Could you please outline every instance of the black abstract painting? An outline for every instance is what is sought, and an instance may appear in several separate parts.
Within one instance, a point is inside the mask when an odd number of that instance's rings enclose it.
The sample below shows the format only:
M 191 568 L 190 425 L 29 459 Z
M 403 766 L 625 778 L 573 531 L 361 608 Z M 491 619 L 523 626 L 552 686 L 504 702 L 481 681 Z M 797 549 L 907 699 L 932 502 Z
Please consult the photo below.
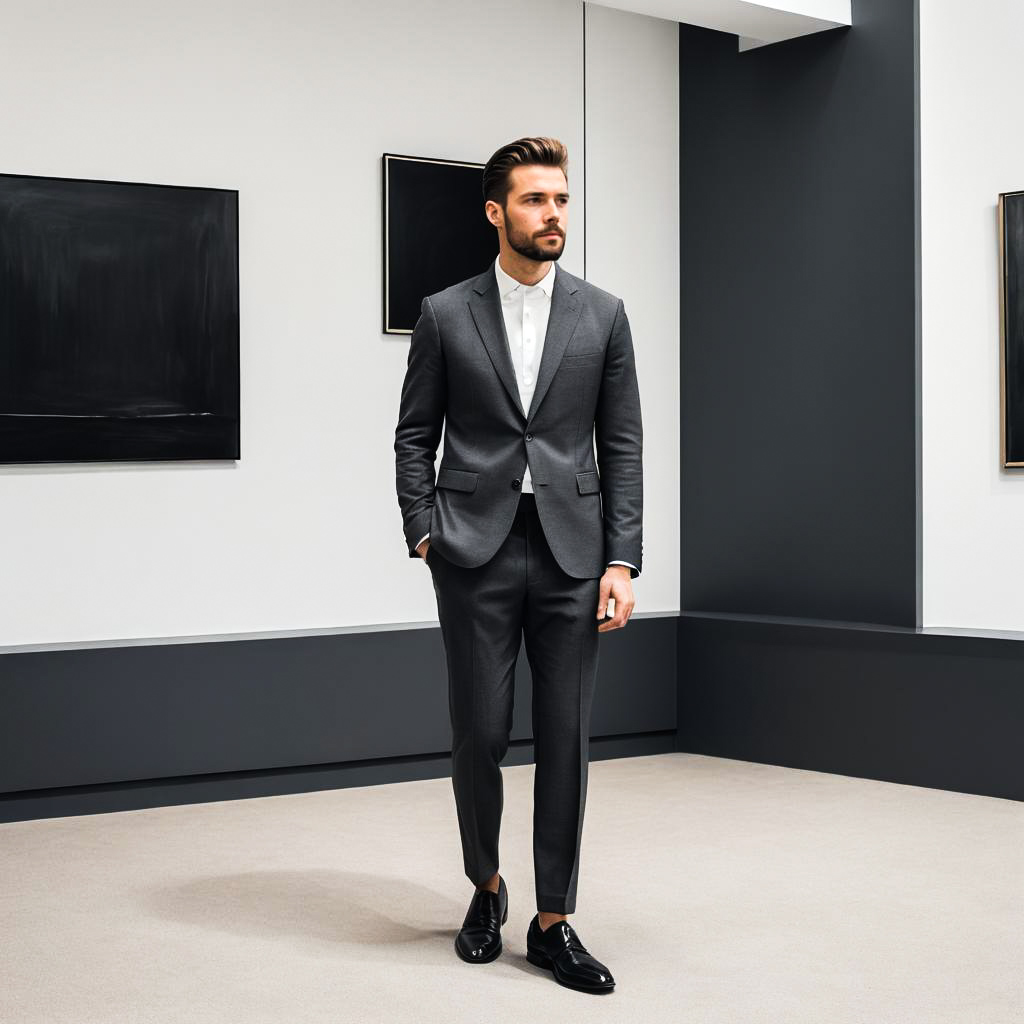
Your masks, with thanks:
M 418 318 L 423 297 L 485 271 L 498 255 L 499 246 L 496 228 L 486 219 L 482 190 L 483 164 L 461 162 L 384 153 L 382 157 L 383 234 L 384 242 L 383 299 L 383 333 L 411 333 Z
M 0 463 L 239 458 L 239 350 L 238 193 L 234 190 L 0 174 Z

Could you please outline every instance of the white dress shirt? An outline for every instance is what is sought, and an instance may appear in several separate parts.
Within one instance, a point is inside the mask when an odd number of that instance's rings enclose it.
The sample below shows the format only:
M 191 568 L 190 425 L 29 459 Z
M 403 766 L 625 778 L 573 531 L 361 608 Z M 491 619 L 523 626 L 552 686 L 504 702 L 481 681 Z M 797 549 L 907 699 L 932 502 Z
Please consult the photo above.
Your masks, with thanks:
M 530 409 L 544 345 L 556 272 L 555 262 L 550 260 L 547 274 L 534 285 L 525 285 L 506 273 L 500 265 L 500 256 L 495 261 L 495 271 L 506 332 L 522 406 L 525 411 Z M 534 493 L 528 461 L 520 484 L 523 492 Z M 631 562 L 614 561 L 607 564 L 621 564 L 636 568 Z M 429 536 L 429 532 L 417 543 L 416 548 Z

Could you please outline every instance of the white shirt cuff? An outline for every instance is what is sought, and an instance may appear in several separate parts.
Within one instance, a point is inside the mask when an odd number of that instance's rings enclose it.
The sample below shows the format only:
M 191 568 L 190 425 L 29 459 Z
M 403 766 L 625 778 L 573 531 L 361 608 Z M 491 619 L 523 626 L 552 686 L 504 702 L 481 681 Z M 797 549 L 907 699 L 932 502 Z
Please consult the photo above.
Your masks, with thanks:
M 631 563 L 624 561 L 615 560 L 607 563 L 609 565 L 615 564 L 628 566 L 635 570 L 639 571 L 636 566 Z

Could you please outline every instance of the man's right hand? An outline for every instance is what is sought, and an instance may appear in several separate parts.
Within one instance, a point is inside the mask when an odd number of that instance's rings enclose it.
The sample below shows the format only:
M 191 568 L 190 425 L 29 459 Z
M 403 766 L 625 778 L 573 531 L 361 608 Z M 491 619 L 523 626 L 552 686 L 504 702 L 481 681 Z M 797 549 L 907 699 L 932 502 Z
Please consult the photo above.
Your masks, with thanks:
M 418 548 L 417 546 L 417 551 L 424 560 L 426 560 L 426 554 L 430 543 L 429 539 L 425 539 Z

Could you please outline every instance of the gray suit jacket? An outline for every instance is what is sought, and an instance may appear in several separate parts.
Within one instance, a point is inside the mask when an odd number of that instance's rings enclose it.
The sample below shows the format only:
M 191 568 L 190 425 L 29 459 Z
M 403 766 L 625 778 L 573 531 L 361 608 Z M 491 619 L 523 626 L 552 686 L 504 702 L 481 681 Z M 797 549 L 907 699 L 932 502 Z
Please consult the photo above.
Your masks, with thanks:
M 467 568 L 488 562 L 506 538 L 514 518 L 525 467 L 528 461 L 544 535 L 560 567 L 573 578 L 592 578 L 602 575 L 609 560 L 625 560 L 642 570 L 642 422 L 632 340 L 622 300 L 557 266 L 547 329 L 531 409 L 522 409 L 492 263 L 484 273 L 424 298 L 411 341 L 395 439 L 397 492 L 410 557 L 420 557 L 414 546 L 429 531 L 431 544 L 445 559 Z M 434 464 L 444 425 L 444 454 L 435 479 Z

